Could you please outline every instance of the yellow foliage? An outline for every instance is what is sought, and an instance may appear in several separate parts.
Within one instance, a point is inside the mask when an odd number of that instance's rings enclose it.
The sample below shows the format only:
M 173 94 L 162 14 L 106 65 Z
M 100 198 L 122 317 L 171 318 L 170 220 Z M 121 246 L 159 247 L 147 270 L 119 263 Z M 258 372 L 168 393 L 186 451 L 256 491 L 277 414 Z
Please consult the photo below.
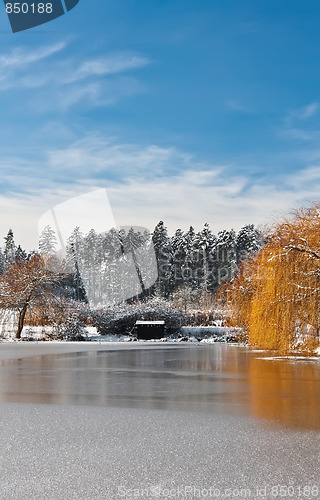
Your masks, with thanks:
M 312 351 L 319 343 L 320 267 L 320 204 L 315 204 L 309 208 L 304 208 L 297 211 L 292 219 L 285 220 L 274 227 L 266 245 L 252 260 L 244 264 L 234 282 L 224 286 L 222 292 L 227 302 L 231 304 L 235 323 L 245 328 L 248 332 L 251 345 L 266 349 L 272 349 L 285 353 L 297 347 L 306 351 Z

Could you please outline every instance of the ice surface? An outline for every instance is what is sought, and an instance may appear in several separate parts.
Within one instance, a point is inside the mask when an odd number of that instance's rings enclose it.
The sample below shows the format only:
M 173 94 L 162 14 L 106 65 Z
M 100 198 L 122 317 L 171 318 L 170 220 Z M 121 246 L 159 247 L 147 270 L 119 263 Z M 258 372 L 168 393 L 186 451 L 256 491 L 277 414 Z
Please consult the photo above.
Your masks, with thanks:
M 319 489 L 320 453 L 320 433 L 315 431 L 297 431 L 271 427 L 257 419 L 241 416 L 151 409 L 37 404 L 1 403 L 0 408 L 1 429 L 0 436 L 0 448 L 1 500 L 74 500 L 111 500 L 135 498 L 183 499 L 210 498 L 207 494 L 199 496 L 198 491 L 214 488 L 215 498 L 275 498 L 273 487 L 280 485 L 291 488 L 295 498 L 305 497 L 303 487 L 314 486 Z M 106 350 L 106 344 L 88 343 L 1 343 L 0 356 L 5 359 L 56 353 Z M 139 345 L 135 344 L 113 344 L 109 349 L 163 349 L 163 345 Z M 251 496 L 239 493 L 244 487 Z M 169 350 L 178 348 L 168 345 Z M 319 498 L 318 494 L 308 497 Z
M 118 498 L 131 498 L 122 496 L 125 489 L 145 489 L 145 493 L 156 485 L 163 493 L 168 488 L 187 487 L 191 486 L 202 489 L 213 487 L 220 490 L 247 488 L 252 491 L 252 498 L 258 498 L 255 494 L 256 488 L 267 487 L 268 493 L 273 485 L 287 485 L 296 488 L 308 485 L 319 485 L 319 434 L 265 429 L 254 420 L 216 415 L 190 414 L 168 411 L 44 405 L 2 404 L 0 408 L 2 427 L 0 438 L 1 499 L 45 500 L 79 499 L 84 500 L 114 500 Z M 270 493 L 263 498 L 275 498 Z M 146 494 L 138 498 L 150 498 Z M 200 498 L 192 495 L 185 498 Z M 164 494 L 157 496 L 165 499 Z

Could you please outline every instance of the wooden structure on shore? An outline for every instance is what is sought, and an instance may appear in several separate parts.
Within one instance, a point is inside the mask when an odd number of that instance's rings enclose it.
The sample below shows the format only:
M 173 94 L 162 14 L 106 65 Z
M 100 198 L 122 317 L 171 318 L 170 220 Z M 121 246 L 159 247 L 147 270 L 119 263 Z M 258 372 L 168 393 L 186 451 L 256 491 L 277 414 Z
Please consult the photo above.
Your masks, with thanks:
M 161 339 L 164 335 L 165 321 L 146 321 L 138 320 L 135 324 L 135 329 L 134 329 L 138 339 L 148 340 L 153 339 Z

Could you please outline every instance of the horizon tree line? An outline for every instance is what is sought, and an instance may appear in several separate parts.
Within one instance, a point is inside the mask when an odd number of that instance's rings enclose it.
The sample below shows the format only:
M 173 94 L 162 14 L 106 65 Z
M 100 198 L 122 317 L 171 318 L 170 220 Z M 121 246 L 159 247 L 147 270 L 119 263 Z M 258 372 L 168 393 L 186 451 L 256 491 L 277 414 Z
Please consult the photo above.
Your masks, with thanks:
M 182 287 L 214 293 L 222 283 L 231 279 L 237 270 L 239 263 L 252 255 L 264 245 L 263 234 L 252 224 L 245 225 L 237 233 L 233 229 L 219 231 L 216 236 L 211 230 L 209 224 L 204 224 L 202 230 L 197 233 L 191 225 L 188 231 L 177 230 L 170 237 L 163 221 L 160 221 L 151 233 L 143 228 L 130 227 L 110 230 L 99 234 L 93 229 L 84 235 L 77 226 L 67 240 L 65 260 L 71 270 L 66 285 L 73 299 L 86 301 L 88 296 L 93 304 L 102 304 L 111 300 L 118 303 L 133 297 L 144 298 L 156 293 L 165 298 L 169 298 Z M 12 228 L 5 237 L 4 248 L 0 250 L 0 275 L 15 261 L 30 259 L 34 254 L 47 255 L 54 255 L 57 247 L 55 231 L 48 225 L 40 234 L 38 251 L 32 251 L 28 253 L 15 243 Z M 158 277 L 155 276 L 155 266 Z

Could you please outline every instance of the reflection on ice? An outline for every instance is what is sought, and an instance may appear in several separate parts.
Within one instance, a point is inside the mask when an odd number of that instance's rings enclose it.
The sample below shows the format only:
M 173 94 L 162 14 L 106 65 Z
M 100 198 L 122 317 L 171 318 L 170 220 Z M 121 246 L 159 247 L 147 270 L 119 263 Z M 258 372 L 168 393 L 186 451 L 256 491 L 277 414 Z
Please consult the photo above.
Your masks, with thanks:
M 283 360 L 275 362 L 245 348 L 216 344 L 216 345 L 169 348 L 96 351 L 54 355 L 47 355 L 0 362 L 0 402 L 13 402 L 86 405 L 195 411 L 226 414 L 248 415 L 265 419 L 291 427 L 310 429 L 320 429 L 320 365 L 317 360 L 306 363 Z

